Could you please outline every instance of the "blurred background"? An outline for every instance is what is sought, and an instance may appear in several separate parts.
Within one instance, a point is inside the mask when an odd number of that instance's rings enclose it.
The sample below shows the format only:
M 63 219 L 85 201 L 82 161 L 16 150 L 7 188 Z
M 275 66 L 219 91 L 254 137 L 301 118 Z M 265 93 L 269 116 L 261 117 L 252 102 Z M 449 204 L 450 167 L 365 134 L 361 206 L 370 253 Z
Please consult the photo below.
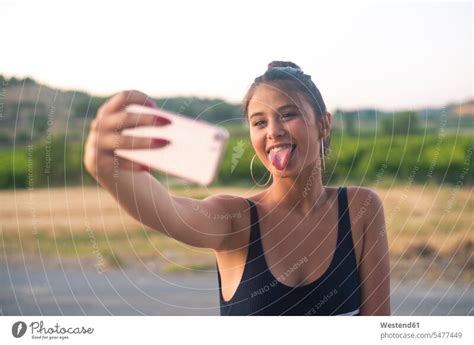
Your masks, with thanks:
M 89 177 L 82 165 L 83 144 L 98 107 L 109 97 L 122 89 L 137 89 L 152 96 L 160 107 L 227 127 L 231 136 L 217 182 L 210 188 L 200 188 L 170 176 L 153 173 L 173 194 L 199 198 L 222 192 L 248 196 L 259 192 L 249 174 L 249 163 L 254 153 L 246 124 L 240 113 L 240 102 L 254 78 L 262 74 L 271 60 L 291 60 L 312 76 L 335 120 L 324 182 L 328 185 L 361 185 L 376 189 L 384 200 L 392 269 L 392 310 L 395 315 L 473 315 L 473 188 L 474 110 L 472 55 L 472 2 L 404 2 L 329 2 L 315 6 L 299 0 L 288 3 L 277 1 L 222 3 L 208 1 L 163 3 L 139 1 L 119 2 L 0 1 L 0 24 L 3 50 L 0 59 L 0 315 L 217 315 L 219 311 L 215 260 L 211 251 L 190 247 L 145 228 L 122 211 L 110 196 Z M 265 168 L 257 164 L 254 171 L 266 181 Z

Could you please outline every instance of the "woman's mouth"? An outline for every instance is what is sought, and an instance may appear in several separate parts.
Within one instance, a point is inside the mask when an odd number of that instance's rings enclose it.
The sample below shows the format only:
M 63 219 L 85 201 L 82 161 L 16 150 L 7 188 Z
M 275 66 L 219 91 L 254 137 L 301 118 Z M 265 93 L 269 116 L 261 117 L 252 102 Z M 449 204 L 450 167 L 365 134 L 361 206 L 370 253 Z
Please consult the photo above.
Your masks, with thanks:
M 279 145 L 269 150 L 268 157 L 273 166 L 279 170 L 285 169 L 293 153 L 296 148 L 296 144 L 287 144 L 283 145 Z

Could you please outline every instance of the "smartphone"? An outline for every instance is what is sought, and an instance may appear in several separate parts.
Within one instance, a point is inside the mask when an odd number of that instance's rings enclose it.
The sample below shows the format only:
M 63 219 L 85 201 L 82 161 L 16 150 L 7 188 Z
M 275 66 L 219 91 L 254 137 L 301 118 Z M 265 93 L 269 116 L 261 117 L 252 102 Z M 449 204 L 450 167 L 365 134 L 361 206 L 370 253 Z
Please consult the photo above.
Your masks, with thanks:
M 172 122 L 164 126 L 156 126 L 136 127 L 123 130 L 122 135 L 152 138 L 160 138 L 169 140 L 170 144 L 160 148 L 140 149 L 118 149 L 114 152 L 121 157 L 147 166 L 151 168 L 182 179 L 204 186 L 209 186 L 217 177 L 219 167 L 222 161 L 227 143 L 230 136 L 227 129 L 202 120 L 194 119 L 169 111 L 137 105 L 128 105 L 125 110 L 130 113 L 164 117 Z

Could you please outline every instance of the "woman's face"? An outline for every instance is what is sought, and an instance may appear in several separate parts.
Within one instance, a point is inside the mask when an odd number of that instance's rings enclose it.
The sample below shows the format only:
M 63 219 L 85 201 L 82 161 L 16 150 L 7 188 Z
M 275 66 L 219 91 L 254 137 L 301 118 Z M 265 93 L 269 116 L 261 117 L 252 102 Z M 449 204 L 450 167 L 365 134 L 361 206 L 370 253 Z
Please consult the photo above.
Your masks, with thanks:
M 316 120 L 314 112 L 305 97 L 294 92 L 288 92 L 272 85 L 260 84 L 256 89 L 249 103 L 247 113 L 249 124 L 251 141 L 256 153 L 265 166 L 272 174 L 282 177 L 298 176 L 301 170 L 314 165 L 315 161 L 319 159 L 320 145 L 320 139 L 319 124 Z M 272 146 L 286 144 L 279 149 L 269 151 Z

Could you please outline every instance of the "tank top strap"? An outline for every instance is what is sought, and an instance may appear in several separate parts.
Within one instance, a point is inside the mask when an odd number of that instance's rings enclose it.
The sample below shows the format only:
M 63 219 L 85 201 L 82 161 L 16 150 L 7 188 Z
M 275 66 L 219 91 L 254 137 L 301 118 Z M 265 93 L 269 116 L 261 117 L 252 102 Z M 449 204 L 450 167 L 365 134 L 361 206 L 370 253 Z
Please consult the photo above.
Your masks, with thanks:
M 355 254 L 351 228 L 349 208 L 347 191 L 347 187 L 342 186 L 338 188 L 338 212 L 339 216 L 338 225 L 338 231 L 336 253 L 339 253 L 339 260 L 343 260 L 350 258 Z M 353 258 L 355 259 L 355 255 Z
M 259 223 L 259 219 L 258 214 L 257 207 L 254 202 L 249 199 L 246 199 L 250 206 L 251 221 L 250 224 L 251 225 L 250 234 L 248 253 L 247 258 L 247 262 L 256 260 L 260 260 L 264 258 L 263 253 L 263 247 L 261 241 L 261 237 Z

